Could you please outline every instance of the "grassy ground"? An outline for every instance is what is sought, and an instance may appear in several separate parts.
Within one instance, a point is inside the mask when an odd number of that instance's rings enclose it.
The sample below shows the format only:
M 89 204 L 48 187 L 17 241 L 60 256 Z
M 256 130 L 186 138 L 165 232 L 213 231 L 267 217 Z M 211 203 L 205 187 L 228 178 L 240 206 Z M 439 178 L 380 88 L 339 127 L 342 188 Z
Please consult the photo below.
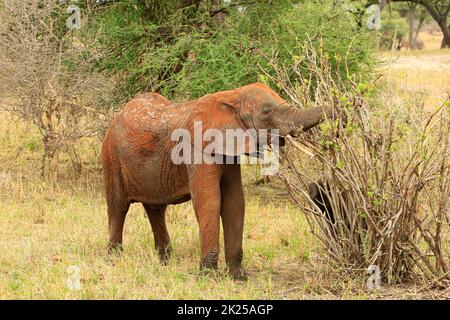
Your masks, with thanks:
M 420 37 L 425 43 L 425 50 L 403 51 L 389 51 L 380 53 L 380 57 L 383 62 L 380 71 L 386 78 L 395 84 L 399 99 L 403 99 L 405 103 L 415 105 L 422 105 L 427 110 L 436 109 L 450 94 L 450 49 L 443 50 L 439 49 L 442 38 L 440 34 L 431 35 L 427 33 L 421 33 Z M 412 99 L 416 100 L 419 99 L 419 103 L 410 101 Z
M 311 233 L 302 213 L 290 203 L 285 191 L 275 183 L 270 186 L 254 187 L 255 168 L 245 169 L 247 202 L 247 210 L 244 240 L 244 264 L 251 278 L 245 282 L 234 282 L 222 273 L 205 275 L 198 272 L 199 256 L 198 229 L 190 203 L 170 207 L 168 213 L 168 227 L 173 241 L 174 255 L 168 266 L 161 266 L 158 261 L 149 224 L 140 205 L 133 205 L 128 215 L 124 231 L 125 253 L 111 260 L 106 254 L 106 208 L 102 194 L 100 174 L 97 163 L 99 141 L 84 142 L 85 171 L 81 178 L 75 180 L 61 173 L 59 185 L 53 185 L 39 178 L 39 163 L 40 145 L 37 133 L 25 124 L 14 121 L 4 114 L 0 114 L 0 237 L 0 299 L 125 299 L 272 299 L 337 298 L 366 299 L 385 298 L 449 297 L 447 292 L 424 291 L 419 287 L 386 287 L 374 292 L 365 291 L 365 271 L 361 270 L 355 278 L 334 268 Z M 448 50 L 416 55 L 402 53 L 385 72 L 396 81 L 406 92 L 423 90 L 425 104 L 431 107 L 450 91 L 450 63 Z M 80 268 L 81 282 L 79 289 L 73 291 L 68 283 L 72 265 Z M 219 264 L 224 267 L 223 254 Z
M 435 109 L 450 95 L 450 49 L 445 50 L 431 51 L 414 54 L 415 53 L 395 53 L 390 55 L 386 54 L 383 56 L 384 64 L 384 69 L 383 73 L 389 78 L 393 79 L 397 86 L 398 98 L 402 98 L 408 102 L 408 100 L 415 99 L 413 105 L 422 105 L 425 110 Z

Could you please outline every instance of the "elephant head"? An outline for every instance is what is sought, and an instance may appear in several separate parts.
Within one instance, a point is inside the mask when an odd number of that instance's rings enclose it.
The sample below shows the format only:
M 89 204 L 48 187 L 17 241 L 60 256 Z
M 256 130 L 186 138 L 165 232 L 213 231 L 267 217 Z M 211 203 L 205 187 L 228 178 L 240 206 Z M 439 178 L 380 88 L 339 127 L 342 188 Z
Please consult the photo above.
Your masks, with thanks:
M 294 134 L 297 130 L 304 131 L 314 127 L 327 117 L 332 119 L 336 119 L 338 115 L 337 111 L 330 107 L 317 107 L 304 110 L 291 106 L 274 91 L 266 85 L 259 83 L 255 83 L 234 90 L 224 91 L 202 97 L 199 102 L 211 107 L 215 108 L 214 112 L 206 112 L 202 120 L 207 124 L 205 128 L 216 128 L 221 130 L 232 129 L 241 129 L 245 131 L 252 129 L 257 131 L 263 129 L 270 130 L 277 129 L 281 140 L 278 144 L 283 145 L 285 136 Z M 224 153 L 230 155 L 248 153 L 249 145 L 236 143 L 237 147 Z

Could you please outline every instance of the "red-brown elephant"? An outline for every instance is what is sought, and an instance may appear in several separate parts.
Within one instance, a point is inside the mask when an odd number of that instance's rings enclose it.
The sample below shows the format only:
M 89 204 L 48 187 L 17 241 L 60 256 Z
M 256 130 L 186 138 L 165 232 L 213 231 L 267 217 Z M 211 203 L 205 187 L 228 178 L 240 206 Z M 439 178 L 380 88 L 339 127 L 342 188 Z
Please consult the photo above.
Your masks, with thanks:
M 303 110 L 288 106 L 287 102 L 280 97 L 266 85 L 257 83 L 232 90 L 213 93 L 196 100 L 183 103 L 174 103 L 155 93 L 139 95 L 126 104 L 112 121 L 105 137 L 102 149 L 103 167 L 109 223 L 109 252 L 121 248 L 124 221 L 131 202 L 142 202 L 148 217 L 154 234 L 155 246 L 163 263 L 167 261 L 170 253 L 170 240 L 165 220 L 166 206 L 192 200 L 200 231 L 201 257 L 200 268 L 218 268 L 220 218 L 223 225 L 226 263 L 230 274 L 233 278 L 240 279 L 244 277 L 241 265 L 243 254 L 242 245 L 245 204 L 241 178 L 240 166 L 237 162 L 226 164 L 189 163 L 175 164 L 170 156 L 177 141 L 171 141 L 172 132 L 180 127 L 192 132 L 195 121 L 202 121 L 203 131 L 212 128 L 220 130 L 231 129 L 278 129 L 280 136 L 285 136 L 297 129 L 306 130 L 318 124 L 326 114 L 331 117 L 336 113 L 330 108 L 319 107 Z M 232 149 L 226 156 L 237 157 L 248 149 L 241 150 Z

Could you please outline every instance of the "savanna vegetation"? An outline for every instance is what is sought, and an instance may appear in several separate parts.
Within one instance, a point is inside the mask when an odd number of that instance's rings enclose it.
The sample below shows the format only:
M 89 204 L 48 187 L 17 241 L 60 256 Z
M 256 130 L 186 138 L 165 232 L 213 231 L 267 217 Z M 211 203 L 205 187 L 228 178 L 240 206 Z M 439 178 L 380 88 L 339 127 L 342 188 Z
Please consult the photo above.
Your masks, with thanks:
M 450 64 L 448 38 L 449 1 L 382 1 L 381 30 L 369 29 L 366 23 L 374 18 L 365 11 L 375 1 L 319 0 L 244 1 L 226 0 L 136 0 L 106 1 L 0 0 L 0 218 L 0 299 L 88 298 L 189 299 L 351 298 L 449 298 L 450 277 L 449 154 Z M 198 271 L 198 228 L 190 203 L 169 207 L 168 225 L 174 244 L 173 258 L 167 266 L 160 266 L 143 208 L 134 204 L 127 218 L 124 254 L 111 258 L 106 255 L 107 225 L 101 175 L 100 146 L 110 119 L 125 102 L 140 93 L 153 91 L 179 102 L 258 81 L 266 83 L 300 109 L 320 105 L 334 105 L 345 111 L 349 120 L 345 127 L 330 121 L 288 142 L 282 153 L 279 174 L 260 180 L 260 165 L 243 167 L 247 207 L 244 235 L 244 264 L 251 278 L 245 282 L 232 281 L 224 273 L 206 275 Z M 308 183 L 320 180 L 328 182 L 336 221 L 332 223 L 308 197 Z M 371 290 L 367 288 L 368 266 L 380 268 L 382 287 Z M 75 288 L 69 284 L 73 265 L 80 271 L 81 285 Z

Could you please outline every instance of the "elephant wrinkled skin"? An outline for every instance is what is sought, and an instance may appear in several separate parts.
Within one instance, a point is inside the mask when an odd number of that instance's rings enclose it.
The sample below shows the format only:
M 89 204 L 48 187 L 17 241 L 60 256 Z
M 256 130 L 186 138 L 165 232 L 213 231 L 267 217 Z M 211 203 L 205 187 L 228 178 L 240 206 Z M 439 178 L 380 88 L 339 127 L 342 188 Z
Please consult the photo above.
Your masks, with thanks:
M 201 250 L 200 268 L 217 268 L 219 249 L 219 240 L 220 220 L 222 220 L 224 233 L 225 257 L 229 272 L 233 278 L 240 279 L 244 277 L 241 265 L 243 255 L 242 244 L 245 204 L 241 178 L 240 166 L 236 161 L 232 164 L 174 164 L 171 158 L 171 151 L 177 142 L 170 139 L 174 129 L 183 128 L 192 133 L 194 121 L 202 121 L 203 130 L 212 128 L 220 130 L 231 129 L 278 129 L 281 136 L 285 136 L 295 130 L 307 130 L 318 124 L 325 116 L 334 117 L 335 112 L 331 108 L 319 107 L 303 110 L 288 106 L 287 102 L 280 97 L 266 85 L 257 83 L 232 90 L 219 92 L 207 95 L 197 100 L 176 104 L 155 93 L 143 94 L 136 97 L 126 104 L 113 119 L 104 139 L 102 150 L 104 181 L 108 211 L 109 241 L 109 252 L 121 249 L 123 228 L 126 214 L 132 202 L 142 202 L 149 219 L 154 235 L 155 245 L 162 263 L 166 263 L 171 251 L 170 240 L 165 220 L 166 205 L 182 203 L 191 199 L 199 226 Z M 226 156 L 239 157 L 238 153 Z

